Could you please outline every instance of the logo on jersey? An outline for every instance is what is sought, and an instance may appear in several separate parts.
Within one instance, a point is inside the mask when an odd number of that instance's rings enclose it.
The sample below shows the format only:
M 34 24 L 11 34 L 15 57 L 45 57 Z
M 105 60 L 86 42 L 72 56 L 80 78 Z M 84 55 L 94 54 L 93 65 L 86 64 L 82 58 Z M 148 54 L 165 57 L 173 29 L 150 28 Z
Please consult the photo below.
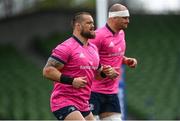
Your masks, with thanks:
M 90 60 L 89 63 L 92 67 L 93 63 L 92 60 L 91 62 Z
M 68 112 L 73 112 L 75 109 L 76 111 L 75 107 L 69 107 L 68 110 Z
M 114 43 L 112 42 L 110 42 L 109 47 L 114 47 Z
M 85 58 L 85 55 L 81 52 L 79 56 L 81 58 Z
M 60 115 L 58 118 L 60 119 L 58 120 L 62 120 L 63 116 L 64 115 Z

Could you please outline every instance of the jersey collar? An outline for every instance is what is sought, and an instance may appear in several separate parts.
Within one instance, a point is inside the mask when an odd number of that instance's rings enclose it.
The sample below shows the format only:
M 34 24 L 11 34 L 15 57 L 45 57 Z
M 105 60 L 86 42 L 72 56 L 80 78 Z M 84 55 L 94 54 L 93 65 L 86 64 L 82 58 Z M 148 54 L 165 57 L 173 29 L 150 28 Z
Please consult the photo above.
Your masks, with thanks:
M 74 35 L 71 36 L 82 46 L 85 45 Z
M 114 36 L 115 33 L 106 22 L 106 27 Z

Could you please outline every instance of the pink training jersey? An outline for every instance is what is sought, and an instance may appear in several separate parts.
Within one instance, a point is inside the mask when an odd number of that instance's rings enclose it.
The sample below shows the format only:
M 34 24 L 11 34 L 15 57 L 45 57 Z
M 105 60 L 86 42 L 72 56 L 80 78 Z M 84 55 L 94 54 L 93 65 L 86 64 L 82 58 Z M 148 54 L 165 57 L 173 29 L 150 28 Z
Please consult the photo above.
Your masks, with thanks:
M 116 69 L 120 74 L 121 76 L 121 66 L 123 57 L 125 53 L 125 48 L 126 48 L 124 35 L 124 31 L 122 30 L 115 34 L 107 24 L 104 27 L 97 30 L 96 31 L 96 38 L 91 40 L 91 42 L 95 44 L 97 47 L 99 52 L 100 60 L 100 64 L 103 65 L 110 65 Z M 120 78 L 112 79 L 105 78 L 102 80 L 94 80 L 92 86 L 92 91 L 95 92 L 106 94 L 114 94 L 118 93 L 118 89 L 119 83 Z
M 89 42 L 87 46 L 83 46 L 83 43 L 74 36 L 60 44 L 54 49 L 53 49 L 51 57 L 59 61 L 65 65 L 61 71 L 61 73 L 70 77 L 82 77 L 86 76 L 87 85 L 85 87 L 81 88 L 75 88 L 71 85 L 64 84 L 56 82 L 54 82 L 54 87 L 51 96 L 51 101 L 50 99 L 51 107 L 51 111 L 55 111 L 66 106 L 73 105 L 78 109 L 81 111 L 89 111 L 89 103 L 88 101 L 90 97 L 92 81 L 94 77 L 94 75 L 98 67 L 99 63 L 99 57 L 97 49 L 97 47 Z

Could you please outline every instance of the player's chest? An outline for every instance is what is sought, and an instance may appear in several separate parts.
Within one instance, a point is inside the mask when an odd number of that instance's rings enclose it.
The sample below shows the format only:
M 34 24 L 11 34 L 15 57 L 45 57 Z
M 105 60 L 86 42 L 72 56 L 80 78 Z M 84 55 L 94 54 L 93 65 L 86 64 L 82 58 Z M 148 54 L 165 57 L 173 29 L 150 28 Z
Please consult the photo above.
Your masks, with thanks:
M 104 42 L 103 44 L 102 42 L 102 50 L 105 51 L 110 54 L 119 53 L 120 53 L 124 52 L 126 47 L 125 40 L 121 38 L 107 38 Z
M 74 51 L 71 55 L 71 60 L 78 65 L 94 66 L 98 66 L 99 64 L 99 56 L 97 50 L 94 49 L 90 47 L 80 47 L 75 50 Z

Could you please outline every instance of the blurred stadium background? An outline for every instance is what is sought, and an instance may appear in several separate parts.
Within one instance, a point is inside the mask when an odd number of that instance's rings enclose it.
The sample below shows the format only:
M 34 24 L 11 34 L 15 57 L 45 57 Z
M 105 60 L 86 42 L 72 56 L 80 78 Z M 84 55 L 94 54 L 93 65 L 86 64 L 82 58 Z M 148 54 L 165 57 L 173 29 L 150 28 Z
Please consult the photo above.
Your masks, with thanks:
M 43 119 L 54 119 L 50 111 L 49 104 L 49 99 L 52 87 L 52 83 L 42 77 L 42 69 L 51 52 L 51 49 L 71 35 L 70 21 L 73 14 L 79 11 L 90 11 L 96 19 L 96 0 L 0 0 L 0 83 L 0 119 L 19 119 L 32 119 Z M 132 70 L 128 68 L 125 68 L 125 87 L 127 111 L 127 119 L 159 119 L 167 120 L 180 119 L 180 110 L 179 106 L 180 96 L 180 50 L 178 46 L 180 45 L 180 0 L 108 0 L 108 6 L 117 2 L 124 4 L 129 8 L 131 14 L 129 27 L 126 31 L 127 51 L 126 55 L 137 58 L 139 64 L 137 68 Z

